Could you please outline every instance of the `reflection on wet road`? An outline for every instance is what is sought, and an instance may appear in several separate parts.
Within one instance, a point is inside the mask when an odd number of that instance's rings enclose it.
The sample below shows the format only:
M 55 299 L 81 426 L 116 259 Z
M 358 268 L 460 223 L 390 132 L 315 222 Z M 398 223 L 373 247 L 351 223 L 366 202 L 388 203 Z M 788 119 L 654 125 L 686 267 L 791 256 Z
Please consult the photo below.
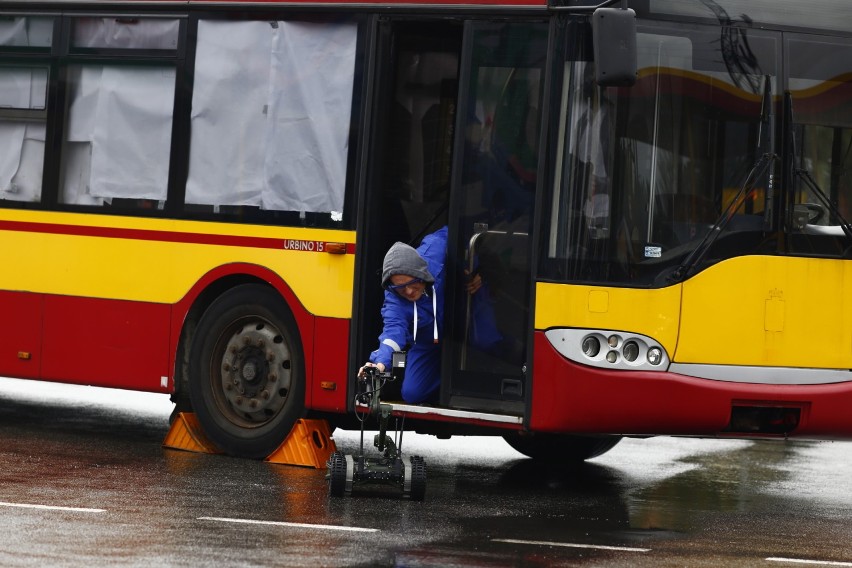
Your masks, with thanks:
M 328 498 L 325 471 L 161 449 L 171 408 L 165 396 L 0 380 L 0 530 L 0 565 L 327 566 L 796 566 L 805 561 L 831 566 L 852 566 L 852 480 L 849 475 L 852 444 L 843 442 L 752 441 L 663 438 L 624 441 L 607 454 L 573 470 L 525 460 L 499 438 L 461 438 L 448 440 L 405 434 L 405 451 L 424 456 L 429 470 L 425 502 L 402 501 L 391 491 L 377 490 L 347 498 Z M 334 437 L 340 450 L 355 452 L 359 434 L 337 431 Z

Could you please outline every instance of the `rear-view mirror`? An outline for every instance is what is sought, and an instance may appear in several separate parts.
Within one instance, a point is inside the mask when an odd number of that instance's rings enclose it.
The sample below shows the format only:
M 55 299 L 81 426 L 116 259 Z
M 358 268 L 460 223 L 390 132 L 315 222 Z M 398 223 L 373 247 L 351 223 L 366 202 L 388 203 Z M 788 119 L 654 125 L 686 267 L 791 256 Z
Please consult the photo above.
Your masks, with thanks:
M 635 12 L 631 9 L 609 8 L 597 8 L 592 16 L 593 45 L 596 82 L 600 87 L 615 86 L 631 86 L 636 82 L 637 74 L 637 40 Z

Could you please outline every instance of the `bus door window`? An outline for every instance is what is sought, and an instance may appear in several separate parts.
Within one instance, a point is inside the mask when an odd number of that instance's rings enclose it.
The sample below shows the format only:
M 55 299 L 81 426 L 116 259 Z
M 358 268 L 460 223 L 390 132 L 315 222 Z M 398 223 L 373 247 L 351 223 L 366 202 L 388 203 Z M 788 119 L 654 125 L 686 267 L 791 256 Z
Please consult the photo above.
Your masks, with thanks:
M 23 17 L 0 18 L 0 148 L 4 149 L 0 157 L 0 200 L 24 202 L 39 202 L 41 197 L 46 129 L 49 64 L 33 64 L 31 58 L 24 60 L 15 55 L 48 52 L 53 42 L 53 18 Z
M 800 175 L 792 177 L 794 209 L 792 213 L 790 246 L 793 253 L 835 256 L 844 256 L 852 244 L 839 226 L 852 221 L 852 43 L 848 39 L 828 38 L 791 34 L 784 39 L 789 63 L 789 88 L 792 99 L 793 132 L 792 167 L 811 177 L 817 188 L 810 187 Z M 817 192 L 821 192 L 831 203 L 826 204 Z
M 519 401 L 525 396 L 524 371 L 530 295 L 530 252 L 534 197 L 538 181 L 539 135 L 548 31 L 546 23 L 469 23 L 471 50 L 466 99 L 459 105 L 464 113 L 463 157 L 458 169 L 460 183 L 457 198 L 460 204 L 455 258 L 464 266 L 456 272 L 460 279 L 481 278 L 482 286 L 475 294 L 469 294 L 461 284 L 454 287 L 454 336 L 457 340 L 451 389 L 454 397 L 488 398 L 497 401 Z
M 163 209 L 167 196 L 176 74 L 174 61 L 158 62 L 156 58 L 171 55 L 173 60 L 177 50 L 179 25 L 177 20 L 114 18 L 78 18 L 71 21 L 71 43 L 69 58 L 81 60 L 66 67 L 67 95 L 67 119 L 64 131 L 59 202 L 67 205 L 120 206 Z M 122 55 L 114 64 L 96 60 L 105 55 Z
M 458 24 L 397 22 L 393 27 L 394 57 L 387 91 L 389 116 L 384 124 L 385 156 L 382 179 L 383 218 L 394 226 L 387 228 L 396 235 L 384 237 L 406 242 L 436 230 L 446 223 L 446 213 L 453 146 L 453 133 L 457 103 L 459 56 L 462 28 Z

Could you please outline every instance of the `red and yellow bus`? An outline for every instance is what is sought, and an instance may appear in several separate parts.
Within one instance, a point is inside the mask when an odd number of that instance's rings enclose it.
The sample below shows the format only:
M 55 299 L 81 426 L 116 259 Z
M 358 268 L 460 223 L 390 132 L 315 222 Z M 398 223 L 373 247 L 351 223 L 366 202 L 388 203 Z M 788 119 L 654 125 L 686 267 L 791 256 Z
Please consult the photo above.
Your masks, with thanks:
M 496 433 L 529 457 L 584 459 L 609 450 L 624 435 L 852 437 L 852 306 L 844 300 L 852 274 L 849 201 L 852 193 L 852 6 L 844 0 L 758 3 L 741 0 L 627 0 L 635 33 L 593 22 L 597 2 L 577 0 L 455 0 L 374 2 L 124 1 L 2 2 L 0 11 L 0 375 L 171 394 L 177 409 L 195 411 L 208 437 L 226 453 L 261 458 L 276 448 L 299 416 L 322 416 L 343 428 L 353 423 L 356 370 L 374 347 L 381 328 L 379 270 L 385 250 L 397 240 L 416 244 L 428 231 L 450 227 L 440 403 L 430 407 L 392 403 L 408 428 L 439 435 Z M 472 254 L 492 293 L 494 324 L 513 348 L 491 353 L 477 350 L 463 270 Z M 623 57 L 636 58 L 635 76 L 611 80 L 610 64 L 624 72 Z

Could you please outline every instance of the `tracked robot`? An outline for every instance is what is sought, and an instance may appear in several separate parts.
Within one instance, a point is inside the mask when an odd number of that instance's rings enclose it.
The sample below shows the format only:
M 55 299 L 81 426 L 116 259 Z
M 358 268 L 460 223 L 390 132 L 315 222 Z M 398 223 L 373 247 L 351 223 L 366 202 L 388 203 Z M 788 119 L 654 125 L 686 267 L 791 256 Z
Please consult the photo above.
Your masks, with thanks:
M 396 429 L 392 440 L 388 433 L 388 424 L 391 417 L 392 405 L 382 404 L 380 398 L 382 388 L 387 382 L 401 379 L 405 364 L 405 352 L 394 353 L 390 371 L 381 372 L 375 367 L 365 368 L 365 375 L 358 380 L 358 391 L 355 398 L 356 414 L 361 423 L 360 449 L 356 455 L 334 452 L 328 461 L 330 495 L 338 497 L 348 496 L 361 487 L 369 485 L 383 485 L 400 490 L 403 497 L 422 502 L 425 495 L 426 483 L 426 469 L 424 459 L 419 456 L 403 456 L 402 451 L 402 424 Z M 381 457 L 366 457 L 364 440 L 365 427 L 371 417 L 377 417 L 379 428 L 373 443 Z

